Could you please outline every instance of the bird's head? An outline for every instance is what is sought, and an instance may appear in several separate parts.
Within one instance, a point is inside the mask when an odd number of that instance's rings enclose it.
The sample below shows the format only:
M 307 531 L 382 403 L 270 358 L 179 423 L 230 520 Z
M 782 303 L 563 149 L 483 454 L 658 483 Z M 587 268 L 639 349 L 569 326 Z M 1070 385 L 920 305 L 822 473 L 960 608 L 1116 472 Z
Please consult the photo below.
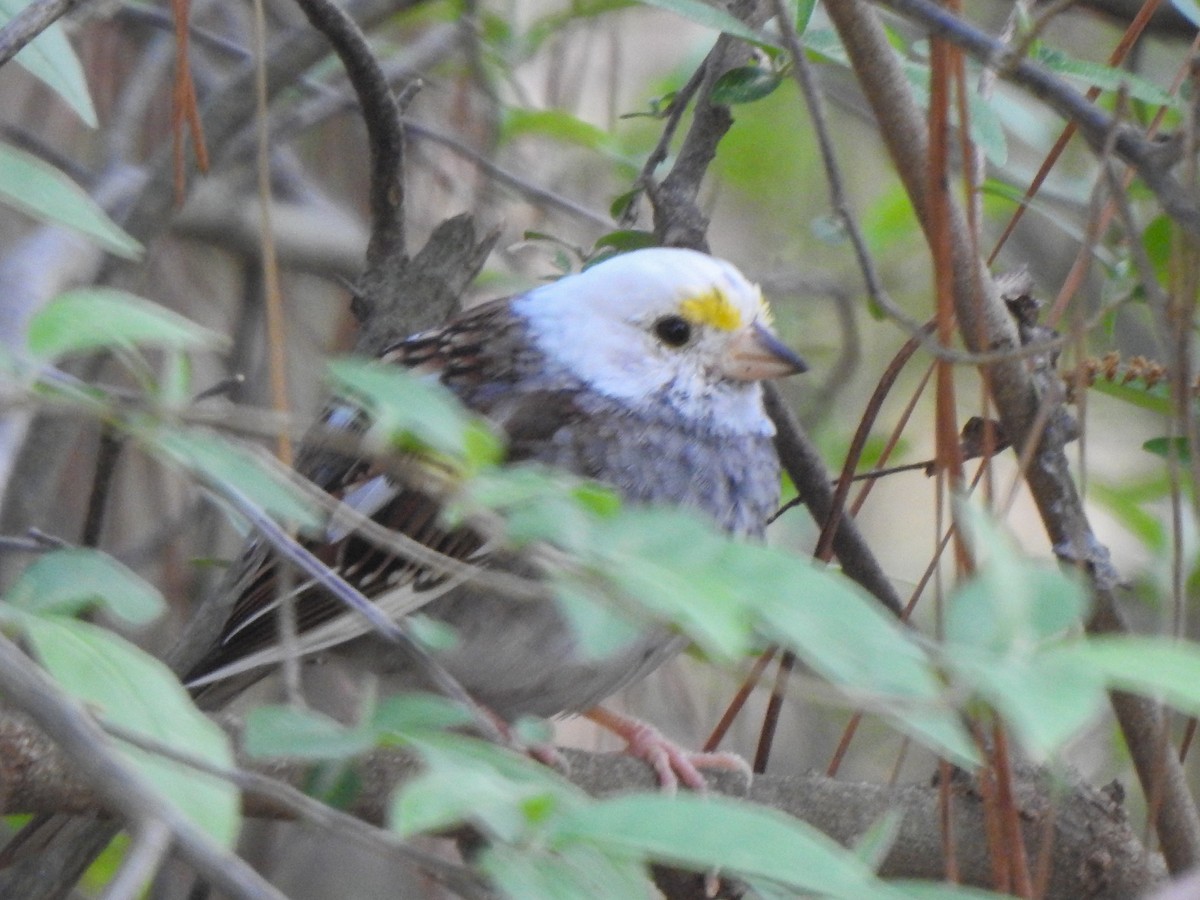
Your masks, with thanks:
M 666 400 L 684 416 L 738 432 L 764 428 L 758 381 L 805 371 L 805 362 L 773 334 L 769 308 L 758 288 L 727 262 L 687 249 L 654 248 L 623 254 L 517 298 L 513 305 L 528 321 L 533 339 L 546 356 L 598 392 L 636 407 Z

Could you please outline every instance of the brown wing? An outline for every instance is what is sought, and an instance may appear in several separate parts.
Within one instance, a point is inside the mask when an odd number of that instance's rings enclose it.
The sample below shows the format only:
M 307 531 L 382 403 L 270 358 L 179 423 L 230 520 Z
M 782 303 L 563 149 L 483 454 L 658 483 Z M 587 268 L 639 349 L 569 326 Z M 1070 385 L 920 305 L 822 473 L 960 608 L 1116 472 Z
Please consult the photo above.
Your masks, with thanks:
M 505 301 L 495 301 L 468 311 L 441 329 L 416 335 L 389 347 L 381 356 L 387 362 L 437 375 L 471 407 L 493 416 L 510 437 L 510 459 L 536 457 L 535 447 L 550 438 L 561 425 L 579 415 L 567 393 L 551 391 L 522 393 L 513 389 L 521 366 L 538 364 L 524 346 Z M 382 525 L 454 560 L 480 562 L 482 539 L 468 528 L 446 529 L 439 521 L 439 502 L 421 490 L 397 483 L 361 460 L 306 445 L 297 467 L 317 484 Z M 278 644 L 279 568 L 270 550 L 257 543 L 249 548 L 239 564 L 241 589 L 216 647 L 188 673 L 187 682 L 201 684 L 223 679 L 241 664 L 265 656 Z M 301 541 L 311 552 L 369 598 L 409 590 L 412 595 L 394 604 L 410 610 L 438 595 L 450 576 L 425 562 L 413 560 L 347 529 L 331 529 L 319 539 Z M 292 586 L 297 632 L 301 638 L 316 635 L 346 611 L 343 605 L 324 591 L 299 584 Z M 360 433 L 368 423 L 363 413 L 345 405 L 334 405 L 323 415 L 323 425 Z

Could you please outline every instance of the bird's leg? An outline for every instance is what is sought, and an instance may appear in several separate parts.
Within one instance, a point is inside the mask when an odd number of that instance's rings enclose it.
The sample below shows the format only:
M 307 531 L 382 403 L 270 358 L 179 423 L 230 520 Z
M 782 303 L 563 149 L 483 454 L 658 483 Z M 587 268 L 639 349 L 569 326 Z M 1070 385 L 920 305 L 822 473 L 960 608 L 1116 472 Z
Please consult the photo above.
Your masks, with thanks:
M 669 792 L 675 791 L 680 783 L 696 791 L 704 791 L 707 784 L 699 768 L 721 769 L 751 774 L 748 763 L 736 754 L 724 752 L 708 753 L 688 751 L 664 736 L 653 726 L 638 719 L 598 706 L 584 713 L 585 717 L 622 738 L 627 742 L 627 753 L 648 763 L 654 770 L 663 789 Z
M 509 748 L 525 755 L 564 775 L 569 773 L 570 767 L 566 758 L 551 741 L 537 741 L 530 743 L 525 741 L 515 733 L 511 724 L 496 712 L 487 707 L 481 706 L 480 708 L 494 724 Z

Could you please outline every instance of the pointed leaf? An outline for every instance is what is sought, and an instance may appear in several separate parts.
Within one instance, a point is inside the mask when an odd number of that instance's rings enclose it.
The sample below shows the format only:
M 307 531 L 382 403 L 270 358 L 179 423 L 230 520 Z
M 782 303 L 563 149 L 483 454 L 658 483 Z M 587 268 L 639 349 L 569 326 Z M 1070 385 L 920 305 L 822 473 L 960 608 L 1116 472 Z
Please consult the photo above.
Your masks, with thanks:
M 96 626 L 69 618 L 26 616 L 23 623 L 26 636 L 40 662 L 60 686 L 104 720 L 222 768 L 231 768 L 234 761 L 230 743 L 223 731 L 196 708 L 186 691 L 166 666 L 114 634 Z M 239 792 L 226 780 L 208 775 L 153 753 L 117 743 L 121 753 L 138 772 L 150 781 L 162 794 L 223 845 L 232 846 L 240 824 Z
M 96 128 L 98 121 L 90 96 L 81 63 L 71 47 L 60 22 L 53 22 L 13 57 L 15 61 L 57 93 L 89 127 Z M 0 26 L 4 25 L 31 3 L 24 0 L 0 0 Z
M 54 360 L 66 355 L 105 349 L 123 349 L 138 346 L 152 346 L 184 350 L 222 347 L 228 342 L 224 337 L 156 303 L 123 291 L 105 288 L 83 288 L 62 293 L 37 312 L 29 322 L 27 333 L 27 347 L 30 353 L 43 359 Z
M 127 259 L 138 259 L 142 252 L 141 245 L 116 224 L 86 192 L 59 170 L 34 156 L 0 142 L 0 201 L 40 221 L 70 228 L 90 238 L 107 251 Z
M 117 617 L 132 625 L 141 625 L 152 621 L 163 611 L 164 601 L 158 590 L 111 556 L 96 550 L 73 547 L 44 554 L 27 567 L 9 592 L 8 603 L 36 614 L 74 615 L 88 607 L 98 604 Z

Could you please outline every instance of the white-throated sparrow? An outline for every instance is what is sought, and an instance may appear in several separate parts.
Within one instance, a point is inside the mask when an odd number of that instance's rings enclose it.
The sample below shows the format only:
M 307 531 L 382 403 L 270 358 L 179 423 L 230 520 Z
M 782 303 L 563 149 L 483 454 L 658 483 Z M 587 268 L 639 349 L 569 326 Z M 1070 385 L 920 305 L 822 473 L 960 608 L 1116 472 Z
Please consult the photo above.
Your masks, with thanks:
M 383 361 L 433 375 L 506 434 L 509 461 L 534 460 L 612 485 L 629 504 L 674 504 L 695 511 L 733 535 L 758 537 L 779 501 L 779 465 L 758 381 L 805 370 L 805 363 L 770 332 L 768 308 L 759 290 L 727 262 L 682 249 L 649 249 L 621 255 L 546 286 L 470 309 L 440 328 L 404 339 L 384 351 Z M 368 596 L 407 587 L 406 607 L 452 624 L 458 641 L 435 658 L 476 700 L 504 719 L 587 710 L 621 687 L 645 675 L 677 649 L 679 642 L 665 629 L 653 630 L 618 654 L 596 660 L 579 655 L 572 630 L 553 601 L 520 601 L 469 583 L 447 591 L 419 565 L 342 528 L 308 543 L 313 552 Z M 481 540 L 469 529 L 445 527 L 431 495 L 357 460 L 321 455 L 302 467 L 319 485 L 380 523 L 449 555 L 480 563 Z M 282 657 L 275 614 L 278 589 L 272 564 L 260 552 L 216 648 L 189 675 L 191 685 L 201 686 L 278 662 Z M 386 657 L 386 646 L 337 602 L 318 588 L 305 588 L 294 599 L 302 650 L 355 639 L 355 652 Z M 337 405 L 326 415 L 326 425 L 362 425 L 360 411 Z M 392 673 L 405 676 L 404 662 L 393 660 Z

